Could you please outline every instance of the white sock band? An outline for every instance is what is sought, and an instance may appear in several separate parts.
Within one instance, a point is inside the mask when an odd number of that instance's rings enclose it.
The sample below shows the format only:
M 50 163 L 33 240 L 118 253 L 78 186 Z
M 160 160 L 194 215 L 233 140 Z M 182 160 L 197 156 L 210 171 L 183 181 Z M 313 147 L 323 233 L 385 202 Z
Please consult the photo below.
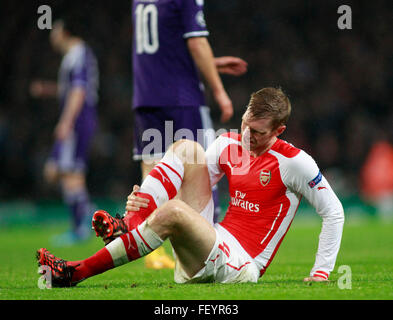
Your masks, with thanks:
M 111 255 L 114 265 L 115 266 L 119 266 L 143 256 L 148 254 L 162 245 L 163 241 L 148 225 L 146 220 L 141 225 L 129 232 L 117 238 L 108 244 L 106 248 Z

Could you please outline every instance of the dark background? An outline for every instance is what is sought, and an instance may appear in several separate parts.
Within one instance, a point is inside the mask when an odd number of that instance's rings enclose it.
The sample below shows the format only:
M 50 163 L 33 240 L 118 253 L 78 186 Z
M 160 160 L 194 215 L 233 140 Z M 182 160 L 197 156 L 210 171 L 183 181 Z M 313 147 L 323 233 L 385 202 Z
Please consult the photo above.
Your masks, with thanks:
M 208 91 L 207 96 L 216 128 L 239 128 L 243 111 L 251 93 L 265 86 L 281 86 L 291 99 L 293 110 L 284 139 L 303 149 L 314 157 L 323 172 L 340 195 L 345 196 L 359 193 L 359 172 L 367 154 L 374 142 L 382 138 L 392 141 L 393 129 L 392 86 L 393 82 L 392 1 L 335 1 L 217 0 L 205 0 L 205 16 L 210 33 L 209 40 L 216 56 L 225 55 L 240 56 L 250 64 L 248 73 L 238 78 L 223 76 L 223 81 L 235 107 L 235 116 L 225 125 L 219 123 L 219 111 Z M 29 93 L 30 82 L 37 78 L 56 80 L 61 57 L 51 49 L 48 39 L 49 31 L 37 29 L 38 5 L 45 4 L 51 6 L 54 18 L 75 9 L 82 15 L 87 32 L 86 39 L 98 56 L 100 72 L 99 128 L 91 152 L 88 182 L 91 194 L 96 197 L 126 198 L 134 183 L 140 183 L 139 163 L 132 160 L 133 115 L 131 110 L 132 84 L 131 41 L 131 1 L 18 1 L 2 0 L 0 6 L 0 200 L 59 198 L 58 190 L 45 184 L 42 178 L 42 167 L 53 142 L 53 130 L 59 115 L 57 101 L 32 98 Z M 338 30 L 338 7 L 344 3 L 352 7 L 352 30 Z

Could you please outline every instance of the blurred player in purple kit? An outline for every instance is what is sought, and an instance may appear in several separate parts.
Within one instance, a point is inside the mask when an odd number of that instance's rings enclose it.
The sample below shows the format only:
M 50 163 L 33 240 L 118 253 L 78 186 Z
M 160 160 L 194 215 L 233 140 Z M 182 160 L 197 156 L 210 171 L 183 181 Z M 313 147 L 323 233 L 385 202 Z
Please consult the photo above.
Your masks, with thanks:
M 207 38 L 209 33 L 206 27 L 203 10 L 203 0 L 134 0 L 132 9 L 133 29 L 134 33 L 133 44 L 133 98 L 134 120 L 134 160 L 141 160 L 142 178 L 144 179 L 154 166 L 163 156 L 168 146 L 175 140 L 182 138 L 197 140 L 198 136 L 197 131 L 204 129 L 203 141 L 198 141 L 205 149 L 214 141 L 215 137 L 210 116 L 209 109 L 206 105 L 203 85 L 199 77 L 199 72 L 210 88 L 213 96 L 221 111 L 221 122 L 227 122 L 233 115 L 233 106 L 220 78 L 219 72 L 234 75 L 243 75 L 247 70 L 247 63 L 240 58 L 228 56 L 215 58 Z M 161 252 L 153 253 L 146 258 L 146 266 L 154 268 L 173 267 L 173 263 L 164 253 L 161 248 Z M 144 136 L 149 129 L 159 133 L 161 138 L 159 148 L 151 148 L 151 136 Z M 215 218 L 217 221 L 219 209 L 217 190 L 213 190 L 215 197 L 216 213 Z M 180 130 L 189 134 L 185 136 L 175 136 Z
M 44 168 L 44 177 L 50 183 L 60 182 L 63 199 L 72 214 L 72 230 L 55 237 L 55 245 L 69 245 L 86 238 L 91 234 L 90 225 L 91 214 L 93 210 L 86 184 L 86 177 L 85 173 L 87 168 L 88 152 L 97 123 L 96 107 L 98 99 L 98 69 L 96 59 L 93 52 L 79 35 L 73 21 L 69 21 L 65 18 L 54 23 L 50 35 L 50 42 L 53 48 L 63 55 L 57 82 L 37 80 L 32 82 L 30 89 L 33 96 L 42 98 L 58 96 L 59 100 L 61 113 L 54 131 L 55 141 L 51 154 Z

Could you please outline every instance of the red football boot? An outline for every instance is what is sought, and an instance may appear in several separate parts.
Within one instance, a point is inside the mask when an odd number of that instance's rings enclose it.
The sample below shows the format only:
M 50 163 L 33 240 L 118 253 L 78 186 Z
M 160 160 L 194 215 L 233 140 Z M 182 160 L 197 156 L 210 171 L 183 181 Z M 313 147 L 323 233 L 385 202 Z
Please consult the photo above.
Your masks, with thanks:
M 96 231 L 96 236 L 102 237 L 105 244 L 109 243 L 122 234 L 127 233 L 129 229 L 127 227 L 122 217 L 118 214 L 114 218 L 107 212 L 103 210 L 99 210 L 94 213 L 92 220 L 92 228 Z
M 52 287 L 70 287 L 74 286 L 79 282 L 72 282 L 72 276 L 75 271 L 75 267 L 68 265 L 66 260 L 60 259 L 51 254 L 46 248 L 42 248 L 36 251 L 36 258 L 39 266 L 48 266 L 50 269 L 51 275 L 50 277 L 46 276 L 47 282 L 49 278 L 51 282 L 49 286 Z M 40 269 L 40 274 L 45 274 L 45 269 Z
M 118 214 L 114 218 L 107 212 L 103 210 L 99 210 L 94 213 L 92 220 L 92 228 L 95 230 L 97 238 L 99 236 L 103 238 L 106 245 L 116 238 L 125 233 L 136 228 L 140 224 L 157 208 L 153 199 L 150 195 L 143 193 L 137 193 L 137 196 L 150 199 L 149 206 L 146 208 L 142 208 L 138 211 L 132 212 L 130 211 L 126 213 L 124 217 L 122 217 Z

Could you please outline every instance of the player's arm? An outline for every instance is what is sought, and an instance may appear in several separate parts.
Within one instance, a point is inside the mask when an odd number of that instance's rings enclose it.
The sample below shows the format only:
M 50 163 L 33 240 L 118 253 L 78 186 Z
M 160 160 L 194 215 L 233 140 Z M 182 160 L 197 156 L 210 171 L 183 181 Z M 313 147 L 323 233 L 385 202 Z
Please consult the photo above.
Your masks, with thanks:
M 303 195 L 314 208 L 322 219 L 322 228 L 319 237 L 319 242 L 314 265 L 311 270 L 310 275 L 303 280 L 306 281 L 327 281 L 331 272 L 334 268 L 341 241 L 344 221 L 344 213 L 342 205 L 340 201 L 325 178 L 321 173 L 315 161 L 308 155 L 302 151 L 291 164 L 291 168 L 288 172 L 287 180 L 293 190 Z
M 30 87 L 30 95 L 36 98 L 53 98 L 57 96 L 58 89 L 57 84 L 55 81 L 47 80 L 36 79 L 31 82 Z
M 211 89 L 214 97 L 220 108 L 221 112 L 221 121 L 224 122 L 228 121 L 233 115 L 233 108 L 232 103 L 225 90 L 217 70 L 216 62 L 210 45 L 206 37 L 209 35 L 204 18 L 204 1 L 186 0 L 181 1 L 178 1 L 180 16 L 183 26 L 183 37 L 186 41 L 189 52 L 193 59 L 195 64 Z
M 238 76 L 242 75 L 247 72 L 247 68 L 248 66 L 247 62 L 242 59 L 238 57 L 228 56 L 223 56 L 221 57 L 216 57 L 214 58 L 215 62 L 215 64 L 219 73 L 227 74 L 229 75 Z
M 212 188 L 223 177 L 225 173 L 223 167 L 227 165 L 229 159 L 228 158 L 229 154 L 228 147 L 234 144 L 238 146 L 241 142 L 229 133 L 224 133 L 217 138 L 213 143 L 211 143 L 206 151 L 205 156 L 206 162 L 208 169 L 210 180 Z
M 74 127 L 75 122 L 78 116 L 82 109 L 85 99 L 86 93 L 84 87 L 73 87 L 70 91 L 67 97 L 64 108 L 57 125 L 55 129 L 55 135 L 58 140 L 63 140 L 67 138 L 72 131 Z
M 198 69 L 211 89 L 214 97 L 220 108 L 222 113 L 221 117 L 221 121 L 224 122 L 228 121 L 233 115 L 233 105 L 223 85 L 217 69 L 213 53 L 207 38 L 203 37 L 193 37 L 187 39 L 187 45 L 191 55 Z

